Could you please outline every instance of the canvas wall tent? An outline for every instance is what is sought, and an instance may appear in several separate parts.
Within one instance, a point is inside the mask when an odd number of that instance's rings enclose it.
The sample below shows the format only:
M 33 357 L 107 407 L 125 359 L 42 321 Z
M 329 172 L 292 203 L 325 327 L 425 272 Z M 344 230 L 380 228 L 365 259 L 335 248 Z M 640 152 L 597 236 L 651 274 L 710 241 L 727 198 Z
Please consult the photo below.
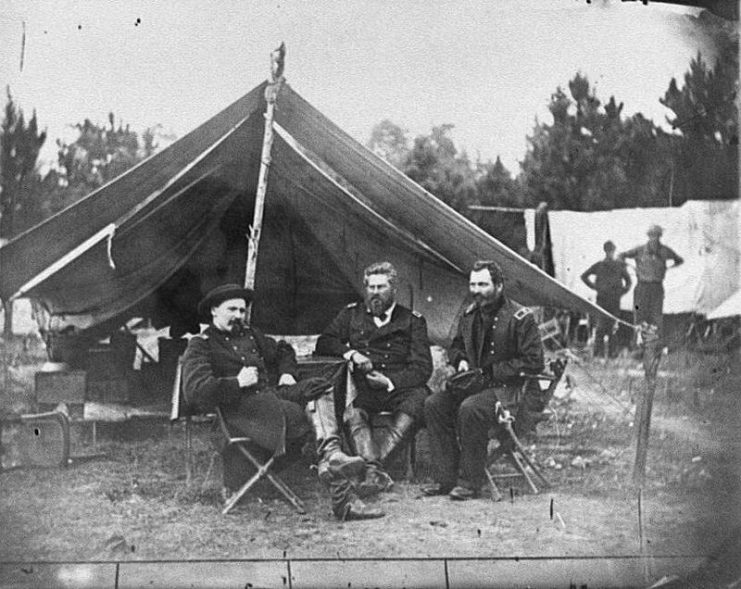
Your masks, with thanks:
M 738 200 L 724 201 L 688 201 L 680 207 L 664 208 L 623 209 L 593 212 L 549 211 L 549 218 L 556 278 L 570 289 L 584 297 L 594 300 L 594 293 L 580 281 L 580 274 L 604 255 L 602 247 L 606 240 L 613 240 L 620 252 L 647 242 L 646 230 L 651 223 L 657 223 L 665 229 L 662 240 L 684 258 L 685 263 L 675 270 L 669 270 L 664 281 L 665 294 L 664 313 L 669 314 L 692 313 L 704 314 L 713 310 L 741 287 L 741 211 Z M 632 291 L 621 299 L 622 310 L 632 310 Z M 632 265 L 629 269 L 635 285 L 635 273 Z
M 498 259 L 507 275 L 507 292 L 525 304 L 550 305 L 599 314 L 599 309 L 541 272 L 360 145 L 304 100 L 284 83 L 275 104 L 276 132 L 257 267 L 254 323 L 272 334 L 318 334 L 344 304 L 357 299 L 362 267 L 384 258 L 396 263 L 403 278 L 399 299 L 427 316 L 431 338 L 440 343 L 449 339 L 466 289 L 466 270 L 476 258 Z M 53 315 L 53 329 L 73 325 L 89 333 L 104 330 L 132 316 L 151 317 L 157 326 L 171 325 L 173 334 L 199 329 L 194 306 L 205 291 L 222 281 L 243 281 L 247 247 L 245 235 L 252 220 L 266 108 L 264 83 L 184 137 L 95 192 L 0 248 L 0 298 L 24 294 L 42 301 Z
M 707 313 L 707 319 L 723 319 L 725 318 L 741 316 L 741 290 L 738 290 L 732 295 L 717 307 L 711 311 Z

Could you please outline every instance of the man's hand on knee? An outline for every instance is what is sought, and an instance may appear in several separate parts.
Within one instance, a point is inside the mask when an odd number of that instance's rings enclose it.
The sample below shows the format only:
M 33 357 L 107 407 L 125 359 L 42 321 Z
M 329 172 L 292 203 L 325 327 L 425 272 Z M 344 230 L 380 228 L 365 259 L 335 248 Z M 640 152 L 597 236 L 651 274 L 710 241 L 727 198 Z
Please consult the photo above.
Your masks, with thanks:
M 368 357 L 364 355 L 359 352 L 355 351 L 350 358 L 350 359 L 355 367 L 362 372 L 366 373 L 373 370 L 373 366 L 372 362 Z
M 258 383 L 258 371 L 257 367 L 252 366 L 250 367 L 242 367 L 236 378 L 237 378 L 240 388 L 244 388 L 252 386 Z
M 366 380 L 371 388 L 389 390 L 393 389 L 393 385 L 391 380 L 383 374 L 377 371 L 372 371 L 365 375 Z
M 289 385 L 296 385 L 296 380 L 291 374 L 285 373 L 280 376 L 278 383 L 279 386 Z

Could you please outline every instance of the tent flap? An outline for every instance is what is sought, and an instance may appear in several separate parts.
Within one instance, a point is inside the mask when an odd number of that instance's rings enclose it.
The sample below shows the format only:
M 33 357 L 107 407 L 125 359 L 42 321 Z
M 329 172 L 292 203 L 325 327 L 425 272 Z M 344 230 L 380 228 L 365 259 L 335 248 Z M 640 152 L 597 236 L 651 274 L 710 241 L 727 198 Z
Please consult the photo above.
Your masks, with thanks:
M 552 306 L 599 314 L 602 310 L 562 285 L 428 193 L 350 137 L 284 84 L 278 97 L 276 127 L 256 276 L 253 321 L 269 333 L 304 334 L 321 332 L 342 306 L 358 298 L 363 267 L 377 260 L 390 260 L 400 273 L 399 300 L 425 315 L 432 341 L 449 341 L 466 298 L 466 271 L 476 259 L 495 259 L 504 267 L 509 295 L 525 304 Z M 0 248 L 0 296 L 7 297 L 47 269 L 29 291 L 61 321 L 87 330 L 122 321 L 136 313 L 151 318 L 156 326 L 171 325 L 171 336 L 198 329 L 196 303 L 208 289 L 223 281 L 243 282 L 263 136 L 264 88 L 262 84 L 183 138 L 79 202 Z M 113 223 L 113 236 L 93 244 L 60 263 L 61 258 Z

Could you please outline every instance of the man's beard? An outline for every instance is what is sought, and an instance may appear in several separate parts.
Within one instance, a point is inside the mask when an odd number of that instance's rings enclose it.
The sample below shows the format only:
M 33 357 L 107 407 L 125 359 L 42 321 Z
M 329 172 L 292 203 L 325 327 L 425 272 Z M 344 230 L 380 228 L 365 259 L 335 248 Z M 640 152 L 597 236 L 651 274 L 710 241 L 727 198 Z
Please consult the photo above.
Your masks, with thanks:
M 392 302 L 391 298 L 387 298 L 380 295 L 371 295 L 366 297 L 366 306 L 374 316 L 380 316 L 391 306 Z
M 227 331 L 232 335 L 239 335 L 243 330 L 245 326 L 243 321 L 238 318 L 233 318 L 235 319 L 230 319 L 227 325 Z
M 481 293 L 477 293 L 473 295 L 473 300 L 477 307 L 479 308 L 496 303 L 499 297 L 499 295 L 495 290 L 491 295 L 487 296 Z

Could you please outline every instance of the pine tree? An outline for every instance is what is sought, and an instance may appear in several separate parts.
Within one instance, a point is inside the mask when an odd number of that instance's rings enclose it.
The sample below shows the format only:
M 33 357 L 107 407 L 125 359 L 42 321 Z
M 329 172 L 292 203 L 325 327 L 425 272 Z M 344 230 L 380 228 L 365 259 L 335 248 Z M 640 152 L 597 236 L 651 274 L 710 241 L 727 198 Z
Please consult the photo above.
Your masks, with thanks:
M 7 100 L 0 132 L 0 241 L 10 239 L 37 222 L 41 219 L 41 211 L 39 190 L 40 182 L 36 167 L 39 152 L 46 139 L 46 132 L 39 132 L 35 110 L 27 124 L 23 112 L 14 102 L 9 87 L 6 88 Z M 12 337 L 12 304 L 3 300 L 5 315 L 3 335 L 7 339 Z

